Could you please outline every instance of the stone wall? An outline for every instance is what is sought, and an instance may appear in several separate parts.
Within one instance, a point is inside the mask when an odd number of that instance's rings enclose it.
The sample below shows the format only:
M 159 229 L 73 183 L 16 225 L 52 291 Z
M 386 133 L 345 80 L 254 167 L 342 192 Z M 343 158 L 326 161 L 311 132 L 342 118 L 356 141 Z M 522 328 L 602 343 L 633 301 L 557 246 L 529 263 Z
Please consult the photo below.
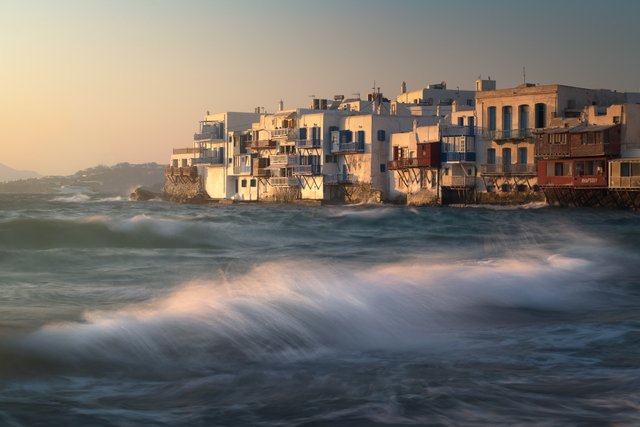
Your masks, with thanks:
M 164 198 L 170 201 L 178 203 L 202 203 L 208 201 L 209 199 L 204 189 L 204 187 L 200 178 L 194 180 L 184 179 L 170 180 L 168 177 L 165 181 L 164 190 Z
M 477 201 L 481 204 L 506 205 L 516 205 L 537 202 L 545 202 L 546 200 L 545 194 L 541 191 L 536 191 L 528 190 L 526 191 L 514 191 L 504 192 L 500 191 L 492 192 L 485 192 L 477 193 Z

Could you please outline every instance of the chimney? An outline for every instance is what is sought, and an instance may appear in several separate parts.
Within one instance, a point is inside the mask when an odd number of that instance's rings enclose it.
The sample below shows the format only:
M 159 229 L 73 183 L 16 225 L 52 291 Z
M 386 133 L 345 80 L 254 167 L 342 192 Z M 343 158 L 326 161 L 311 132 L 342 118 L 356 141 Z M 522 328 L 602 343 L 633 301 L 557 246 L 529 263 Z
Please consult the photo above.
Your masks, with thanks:
M 278 106 L 279 110 L 277 111 L 283 111 L 284 109 L 284 103 L 282 99 L 279 102 L 279 108 Z
M 401 94 L 405 94 L 406 92 L 406 83 L 404 80 L 401 85 Z

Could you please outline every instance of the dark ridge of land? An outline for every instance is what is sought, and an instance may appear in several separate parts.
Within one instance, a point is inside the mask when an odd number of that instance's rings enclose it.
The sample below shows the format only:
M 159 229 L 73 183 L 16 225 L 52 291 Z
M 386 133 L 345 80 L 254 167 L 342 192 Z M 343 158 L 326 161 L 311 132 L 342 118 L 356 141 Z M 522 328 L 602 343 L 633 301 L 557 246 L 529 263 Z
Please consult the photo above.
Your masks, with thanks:
M 33 194 L 52 193 L 59 193 L 64 187 L 79 187 L 91 192 L 119 195 L 129 195 L 136 187 L 143 187 L 152 191 L 161 192 L 164 184 L 164 166 L 156 163 L 134 164 L 120 163 L 113 166 L 106 166 L 102 165 L 82 170 L 68 176 L 47 176 L 39 178 L 30 178 L 0 183 L 0 193 L 29 193 Z

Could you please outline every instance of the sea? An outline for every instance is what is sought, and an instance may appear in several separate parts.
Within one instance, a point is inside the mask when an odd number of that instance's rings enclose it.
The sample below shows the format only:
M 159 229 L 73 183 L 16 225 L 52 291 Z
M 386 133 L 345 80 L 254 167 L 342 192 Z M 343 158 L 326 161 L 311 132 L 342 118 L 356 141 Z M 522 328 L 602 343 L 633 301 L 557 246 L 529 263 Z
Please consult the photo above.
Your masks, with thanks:
M 306 206 L 272 204 L 182 205 L 159 201 L 133 202 L 121 197 L 78 192 L 52 195 L 0 195 L 0 426 L 39 426 L 561 426 L 640 425 L 640 213 L 624 211 L 550 208 L 540 204 L 517 207 L 413 207 L 384 205 Z

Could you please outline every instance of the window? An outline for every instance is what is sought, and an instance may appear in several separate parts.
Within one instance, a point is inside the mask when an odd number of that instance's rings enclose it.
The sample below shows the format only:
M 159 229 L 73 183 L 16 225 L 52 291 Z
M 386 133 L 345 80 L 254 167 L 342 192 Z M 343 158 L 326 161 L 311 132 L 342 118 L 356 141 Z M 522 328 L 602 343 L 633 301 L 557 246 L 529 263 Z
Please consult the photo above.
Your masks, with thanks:
M 182 167 L 187 167 L 188 165 L 188 160 L 186 159 L 182 159 Z
M 378 130 L 377 135 L 377 140 L 380 141 L 385 141 L 386 139 L 386 134 L 385 130 Z
M 518 108 L 518 128 L 522 130 L 530 128 L 529 127 L 529 106 L 527 105 L 520 105 Z
M 358 130 L 356 136 L 357 140 L 356 142 L 360 143 L 364 143 L 365 141 L 365 131 L 363 130 Z
M 242 188 L 246 188 L 247 184 L 247 180 L 245 179 L 244 178 L 241 182 L 241 184 Z
M 380 166 L 380 172 L 382 173 L 386 172 L 386 165 L 383 163 L 381 163 Z
M 512 107 L 510 106 L 505 106 L 502 110 L 502 130 L 506 133 L 512 129 Z
M 521 164 L 527 164 L 527 148 L 525 147 L 520 147 L 522 148 L 518 148 L 518 163 Z
M 458 125 L 460 126 L 464 126 L 464 117 L 459 117 L 458 120 Z
M 554 175 L 557 176 L 563 176 L 563 163 L 561 162 L 556 162 L 554 168 Z
M 545 128 L 546 126 L 546 104 L 542 103 L 539 103 L 535 105 L 535 128 Z
M 178 163 L 178 159 L 174 159 L 172 163 L 173 163 L 173 167 L 178 167 L 179 161 Z
M 488 110 L 488 126 L 489 130 L 496 130 L 496 107 L 489 107 Z
M 250 184 L 251 187 L 256 187 L 256 179 L 251 179 Z
M 631 171 L 630 164 L 628 163 L 621 163 L 620 166 L 620 176 L 624 177 L 628 177 L 631 176 L 630 171 Z
M 495 148 L 491 148 L 487 149 L 487 164 L 491 165 L 495 165 L 496 163 L 496 152 Z
M 474 100 L 472 99 L 467 99 L 466 101 L 466 105 L 469 106 L 474 106 Z

